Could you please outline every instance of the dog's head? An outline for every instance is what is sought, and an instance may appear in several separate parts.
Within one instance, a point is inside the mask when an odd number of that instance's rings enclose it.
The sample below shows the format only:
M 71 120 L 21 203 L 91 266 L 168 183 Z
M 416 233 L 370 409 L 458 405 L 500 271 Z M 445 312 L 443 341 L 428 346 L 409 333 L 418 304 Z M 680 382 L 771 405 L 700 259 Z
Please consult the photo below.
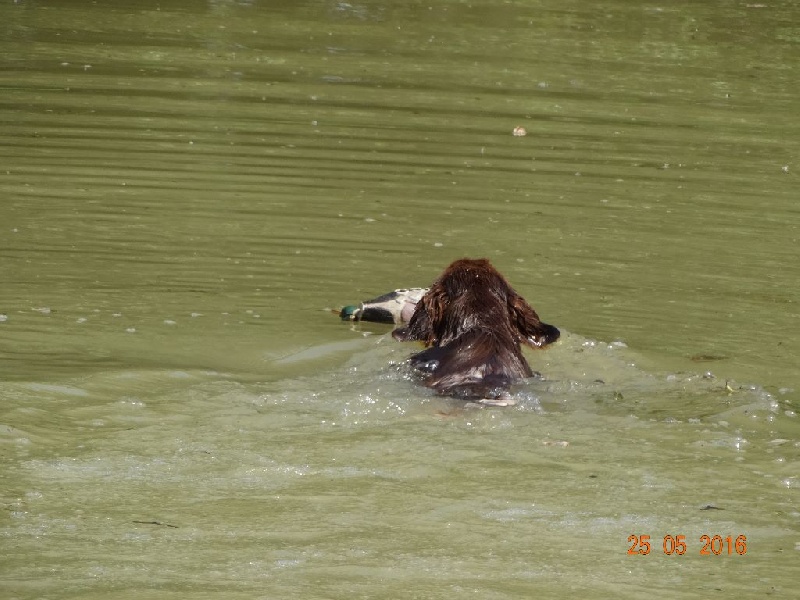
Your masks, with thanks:
M 407 327 L 394 330 L 393 336 L 400 341 L 418 340 L 429 346 L 443 346 L 459 338 L 468 332 L 481 330 L 492 334 L 504 343 L 525 344 L 535 347 L 543 347 L 557 340 L 560 334 L 558 329 L 541 321 L 533 308 L 514 290 L 500 273 L 485 259 L 470 259 L 464 258 L 450 264 L 418 303 Z

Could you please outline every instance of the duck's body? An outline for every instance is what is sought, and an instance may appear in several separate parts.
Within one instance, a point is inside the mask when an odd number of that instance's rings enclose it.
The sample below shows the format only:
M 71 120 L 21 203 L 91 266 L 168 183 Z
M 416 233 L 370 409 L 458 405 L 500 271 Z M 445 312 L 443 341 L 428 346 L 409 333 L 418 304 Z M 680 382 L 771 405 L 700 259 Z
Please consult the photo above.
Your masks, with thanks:
M 343 307 L 339 313 L 341 320 L 358 321 L 365 321 L 392 324 L 399 324 L 408 323 L 415 309 L 417 303 L 428 290 L 427 288 L 409 288 L 405 289 L 398 289 L 373 299 L 362 302 L 359 306 L 351 305 Z

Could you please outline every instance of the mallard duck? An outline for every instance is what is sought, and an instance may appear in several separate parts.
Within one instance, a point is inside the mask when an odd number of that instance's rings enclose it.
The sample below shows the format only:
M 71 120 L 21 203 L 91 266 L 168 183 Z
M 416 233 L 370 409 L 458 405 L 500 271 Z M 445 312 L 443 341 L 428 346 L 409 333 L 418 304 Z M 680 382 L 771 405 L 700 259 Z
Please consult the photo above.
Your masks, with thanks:
M 373 299 L 362 302 L 359 306 L 349 305 L 342 308 L 339 315 L 342 320 L 353 321 L 365 321 L 392 324 L 401 324 L 409 321 L 417 303 L 429 289 L 425 288 L 409 288 L 407 289 L 397 289 Z

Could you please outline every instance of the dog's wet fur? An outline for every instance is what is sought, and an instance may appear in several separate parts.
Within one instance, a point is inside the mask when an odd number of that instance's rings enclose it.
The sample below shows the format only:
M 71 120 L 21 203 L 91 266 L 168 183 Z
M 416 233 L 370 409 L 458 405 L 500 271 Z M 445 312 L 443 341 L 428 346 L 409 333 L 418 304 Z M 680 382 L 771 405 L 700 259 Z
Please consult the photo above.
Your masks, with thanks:
M 409 358 L 411 365 L 424 374 L 424 383 L 441 394 L 488 404 L 502 405 L 513 404 L 508 389 L 515 381 L 535 375 L 521 351 L 521 344 L 539 349 L 556 341 L 561 333 L 557 328 L 542 322 L 535 311 L 509 284 L 487 259 L 472 259 L 464 258 L 450 264 L 418 303 L 407 326 L 393 330 L 392 336 L 399 341 L 421 341 L 427 348 Z

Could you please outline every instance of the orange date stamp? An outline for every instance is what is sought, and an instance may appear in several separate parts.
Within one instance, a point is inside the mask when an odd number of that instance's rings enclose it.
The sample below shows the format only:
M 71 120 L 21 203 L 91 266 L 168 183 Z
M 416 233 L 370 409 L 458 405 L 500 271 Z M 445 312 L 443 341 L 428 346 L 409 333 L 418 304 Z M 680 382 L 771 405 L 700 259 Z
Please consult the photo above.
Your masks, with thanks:
M 732 536 L 710 535 L 704 534 L 699 537 L 699 554 L 705 556 L 718 555 L 745 555 L 747 551 L 747 539 L 745 535 Z M 668 534 L 663 537 L 662 546 L 663 553 L 667 555 L 683 555 L 690 551 L 689 545 L 685 535 L 672 535 Z M 652 550 L 651 536 L 646 534 L 639 535 L 631 534 L 628 538 L 629 547 L 627 553 L 629 555 L 649 555 Z

